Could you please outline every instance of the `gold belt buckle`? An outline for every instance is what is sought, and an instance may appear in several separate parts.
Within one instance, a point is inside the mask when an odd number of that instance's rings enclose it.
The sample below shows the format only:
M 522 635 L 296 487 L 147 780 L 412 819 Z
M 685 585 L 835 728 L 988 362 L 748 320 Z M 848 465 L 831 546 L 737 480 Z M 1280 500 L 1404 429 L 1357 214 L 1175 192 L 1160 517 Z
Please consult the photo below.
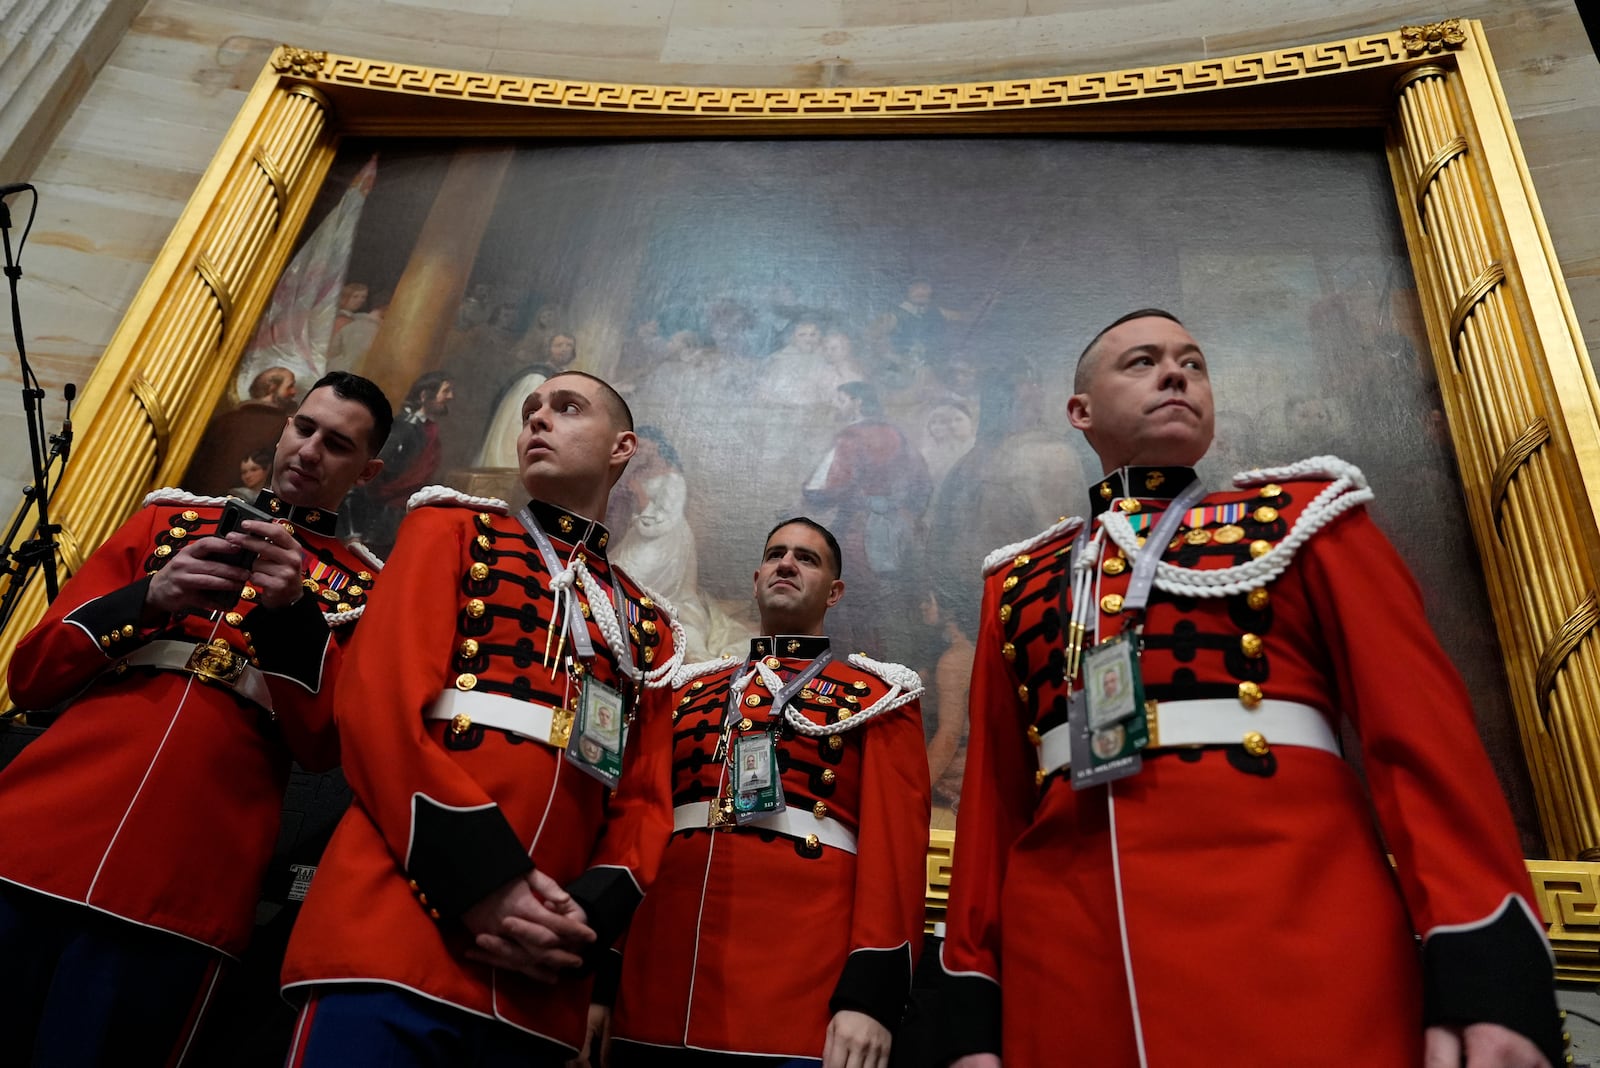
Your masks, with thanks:
M 552 719 L 551 729 L 548 740 L 551 746 L 560 749 L 566 749 L 570 742 L 571 732 L 575 717 L 573 711 L 564 707 L 555 707 L 551 709 Z
M 239 655 L 223 638 L 197 644 L 189 656 L 186 669 L 204 679 L 232 686 L 243 674 L 247 665 L 246 657 Z
M 1159 716 L 1158 703 L 1156 699 L 1148 699 L 1145 703 L 1145 712 L 1148 734 L 1147 748 L 1151 749 L 1160 748 Z
M 714 830 L 732 830 L 736 825 L 733 815 L 733 798 L 720 796 L 709 802 L 707 827 Z

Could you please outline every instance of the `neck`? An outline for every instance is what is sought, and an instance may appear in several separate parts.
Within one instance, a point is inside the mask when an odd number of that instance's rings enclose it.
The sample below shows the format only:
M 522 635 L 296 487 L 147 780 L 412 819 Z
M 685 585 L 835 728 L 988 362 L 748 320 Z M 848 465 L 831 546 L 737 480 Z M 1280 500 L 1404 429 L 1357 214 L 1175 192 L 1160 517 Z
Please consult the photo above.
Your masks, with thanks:
M 540 485 L 524 485 L 532 498 L 599 522 L 604 522 L 609 494 L 609 487 L 583 487 Z
M 821 618 L 810 621 L 763 616 L 761 622 L 761 634 L 772 635 L 823 636 L 826 632 Z

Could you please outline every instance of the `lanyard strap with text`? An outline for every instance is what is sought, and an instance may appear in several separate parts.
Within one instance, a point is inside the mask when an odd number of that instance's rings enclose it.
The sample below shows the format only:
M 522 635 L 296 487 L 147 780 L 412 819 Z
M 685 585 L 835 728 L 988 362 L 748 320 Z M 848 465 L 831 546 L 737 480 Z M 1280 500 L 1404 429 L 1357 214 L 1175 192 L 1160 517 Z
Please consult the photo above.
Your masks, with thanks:
M 517 512 L 517 518 L 535 542 L 547 571 L 552 578 L 561 573 L 563 567 L 552 543 L 528 507 L 524 506 Z M 586 623 L 577 608 L 577 592 L 570 586 L 561 591 L 570 599 L 566 605 L 566 628 L 581 659 L 592 659 L 595 654 Z M 632 653 L 627 621 L 614 584 L 609 590 L 597 577 L 588 576 L 609 595 L 616 610 L 623 649 L 616 651 L 620 662 L 632 663 Z
M 1205 486 L 1197 479 L 1173 500 L 1146 539 L 1145 550 L 1138 553 L 1123 601 L 1123 612 L 1128 613 L 1142 613 L 1148 602 L 1157 567 L 1168 543 L 1190 508 L 1206 495 Z
M 773 695 L 774 722 L 778 721 L 780 711 L 794 695 L 815 679 L 832 659 L 831 650 L 825 650 L 804 669 Z M 730 690 L 725 722 L 725 729 L 744 717 L 739 704 L 742 693 L 730 685 Z M 749 669 L 754 660 L 746 660 L 745 668 Z

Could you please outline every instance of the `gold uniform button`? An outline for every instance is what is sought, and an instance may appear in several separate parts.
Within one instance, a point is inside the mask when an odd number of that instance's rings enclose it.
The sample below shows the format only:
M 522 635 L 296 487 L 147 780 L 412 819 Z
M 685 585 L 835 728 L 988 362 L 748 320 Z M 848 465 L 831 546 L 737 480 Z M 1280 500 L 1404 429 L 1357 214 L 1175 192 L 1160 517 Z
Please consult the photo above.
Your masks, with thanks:
M 1254 681 L 1246 681 L 1239 684 L 1238 689 L 1239 700 L 1248 708 L 1253 708 L 1260 704 L 1263 697 L 1262 689 Z
M 820 840 L 818 836 L 814 834 L 809 834 L 805 840 L 805 844 L 808 849 L 814 850 L 820 848 Z
M 1008 591 L 1012 590 L 1018 585 L 1019 581 L 1017 576 L 1013 575 L 1007 577 L 1002 584 L 1003 590 Z
M 1022 684 L 1017 687 L 1017 692 L 1019 699 L 1025 702 L 1028 698 L 1029 694 L 1029 690 L 1026 684 Z
M 1117 593 L 1108 594 L 1101 598 L 1100 603 L 1100 608 L 1104 613 L 1114 615 L 1120 613 L 1123 607 L 1123 597 Z
M 111 641 L 110 637 L 107 635 L 101 635 L 98 640 L 102 648 L 109 648 Z
M 240 613 L 231 611 L 225 614 L 225 620 L 229 625 L 238 628 L 242 623 L 245 617 Z
M 319 511 L 313 510 L 306 515 L 307 521 L 314 524 L 320 522 L 322 515 Z
M 695 691 L 703 689 L 705 685 L 704 680 L 698 680 L 693 682 L 690 688 Z
M 1247 604 L 1253 610 L 1260 611 L 1267 607 L 1270 601 L 1269 591 L 1264 587 L 1251 590 L 1247 595 Z
M 450 721 L 450 727 L 452 732 L 458 736 L 466 733 L 472 726 L 472 720 L 469 714 L 463 712 L 455 714 Z M 416 886 L 414 882 L 412 886 L 414 890 Z
M 482 581 L 488 577 L 489 571 L 487 564 L 480 562 L 476 562 L 469 568 L 469 575 L 475 581 Z
M 1254 510 L 1252 517 L 1256 522 L 1265 524 L 1275 522 L 1278 518 L 1278 513 L 1277 509 L 1270 506 L 1261 506 Z
M 813 700 L 816 696 L 815 691 L 809 688 L 802 689 L 800 694 L 801 698 L 807 700 Z
M 481 618 L 486 613 L 486 606 L 484 600 L 473 598 L 466 603 L 466 611 L 469 617 L 475 619 Z
M 476 517 L 477 521 L 482 527 L 487 528 L 491 527 L 493 519 L 489 513 L 483 512 L 479 512 Z
M 752 729 L 753 725 L 753 721 L 749 717 L 744 717 L 739 722 L 738 726 L 741 731 L 748 731 Z
M 745 705 L 752 707 L 760 706 L 760 696 L 752 694 L 745 698 Z
M 1013 612 L 1011 604 L 1004 604 L 1000 606 L 998 614 L 1002 623 L 1009 622 Z
M 369 572 L 362 570 L 357 573 L 357 580 L 362 583 L 371 584 L 373 580 L 373 575 Z
M 428 907 L 429 903 L 425 893 L 419 892 L 417 896 L 419 904 L 424 907 Z
M 360 585 L 352 584 L 345 588 L 346 595 L 352 597 L 360 597 L 365 591 Z
M 585 620 L 591 619 L 591 610 L 588 604 L 584 602 L 579 602 L 580 613 Z
M 835 704 L 835 699 L 825 693 L 816 698 L 818 704 L 828 706 Z
M 475 538 L 475 542 L 479 548 L 488 551 L 491 547 L 491 542 L 487 535 L 480 534 Z
M 322 599 L 330 603 L 335 603 L 340 600 L 340 596 L 337 591 L 330 589 L 323 589 L 320 594 Z
M 1014 661 L 1016 654 L 1016 648 L 1013 643 L 1007 642 L 1003 644 L 1001 651 L 1004 658 L 1008 661 Z
M 289 522 L 280 520 L 279 523 L 291 536 L 295 534 L 295 527 Z
M 1109 576 L 1116 576 L 1124 573 L 1127 569 L 1127 565 L 1126 560 L 1120 557 L 1111 557 L 1106 560 L 1102 566 L 1103 572 Z
M 1248 658 L 1259 658 L 1263 651 L 1263 642 L 1260 636 L 1253 633 L 1244 633 L 1240 639 L 1240 650 Z
M 465 691 L 470 691 L 476 687 L 478 680 L 477 676 L 469 672 L 459 674 L 455 681 L 455 685 L 458 690 Z
M 653 635 L 657 633 L 658 627 L 652 620 L 645 620 L 640 624 L 640 628 L 646 635 Z
M 1124 514 L 1133 514 L 1137 513 L 1141 510 L 1141 506 L 1138 500 L 1130 498 L 1124 498 L 1118 502 L 1118 507 Z
M 186 537 L 189 532 L 186 528 L 179 526 L 174 526 L 169 529 L 169 536 L 178 539 L 182 539 Z
M 353 607 L 350 603 L 341 601 L 336 606 L 336 611 L 341 613 L 353 611 Z
M 1236 543 L 1242 540 L 1244 536 L 1243 528 L 1233 524 L 1227 524 L 1217 529 L 1212 536 L 1215 542 L 1226 545 Z
M 837 775 L 833 769 L 826 769 L 822 772 L 821 781 L 825 784 L 832 784 L 836 781 Z
M 121 629 L 122 636 L 126 638 L 132 637 L 135 632 L 135 627 L 131 624 L 124 624 Z
M 776 669 L 781 666 L 781 662 L 776 656 L 768 656 L 763 662 L 768 668 Z
M 1042 737 L 1036 724 L 1029 724 L 1027 731 L 1027 738 L 1033 745 L 1037 746 L 1042 744 Z
M 477 640 L 468 637 L 459 644 L 458 651 L 461 657 L 469 659 L 474 658 L 478 655 L 480 646 Z
M 1259 496 L 1263 498 L 1277 497 L 1282 494 L 1282 487 L 1275 483 L 1268 483 L 1260 488 L 1259 492 Z
M 1099 488 L 1099 494 L 1102 499 L 1109 500 L 1113 495 L 1113 489 L 1109 483 L 1103 483 Z
M 843 739 L 837 735 L 829 736 L 828 743 L 829 748 L 836 751 L 842 749 L 843 745 Z
M 860 701 L 856 696 L 847 694 L 842 698 L 845 703 L 854 706 L 859 705 Z
M 1245 734 L 1242 740 L 1243 747 L 1250 756 L 1260 757 L 1266 755 L 1270 750 L 1270 745 L 1261 733 L 1252 731 Z
M 644 596 L 639 598 L 638 604 L 642 607 L 647 608 L 652 608 L 656 605 L 651 598 L 647 596 Z
M 859 680 L 851 684 L 851 690 L 859 694 L 864 694 L 868 692 L 870 688 L 865 682 Z
M 853 715 L 853 711 L 848 708 L 842 708 L 838 710 L 836 719 L 839 723 L 849 719 Z
M 1037 769 L 1034 773 L 1034 777 L 1036 786 L 1042 786 L 1047 778 L 1047 773 L 1042 769 Z
M 319 591 L 321 587 L 315 580 L 308 577 L 302 579 L 302 587 L 310 592 L 315 593 Z
M 193 522 L 198 520 L 199 516 L 198 512 L 191 510 L 186 510 L 181 513 L 181 518 L 187 522 Z
M 1017 556 L 1013 562 L 1013 568 L 1021 568 L 1025 566 L 1030 562 L 1031 558 L 1029 554 L 1024 553 Z
M 563 515 L 558 518 L 557 525 L 562 533 L 570 533 L 574 527 L 574 521 L 571 516 Z
M 1147 490 L 1156 490 L 1164 483 L 1165 479 L 1164 473 L 1159 471 L 1151 471 L 1145 476 L 1144 485 Z
M 242 589 L 240 593 L 240 599 L 247 601 L 254 601 L 258 595 L 257 590 L 252 586 L 247 584 Z
M 171 555 L 173 551 L 171 545 L 158 545 L 154 550 L 154 555 L 158 558 L 164 558 Z
M 812 808 L 812 812 L 815 818 L 822 819 L 826 817 L 828 810 L 826 803 L 821 801 L 817 801 Z
M 1256 540 L 1251 542 L 1249 549 L 1250 554 L 1253 559 L 1262 557 L 1271 551 L 1273 547 L 1269 541 L 1263 540 Z
M 420 885 L 414 878 L 408 881 L 408 888 L 414 893 L 420 892 Z
M 1210 532 L 1202 528 L 1197 528 L 1189 530 L 1185 535 L 1184 538 L 1187 543 L 1193 545 L 1205 545 L 1211 540 L 1211 536 Z
M 603 549 L 607 546 L 609 539 L 609 534 L 601 534 L 597 541 L 598 547 Z

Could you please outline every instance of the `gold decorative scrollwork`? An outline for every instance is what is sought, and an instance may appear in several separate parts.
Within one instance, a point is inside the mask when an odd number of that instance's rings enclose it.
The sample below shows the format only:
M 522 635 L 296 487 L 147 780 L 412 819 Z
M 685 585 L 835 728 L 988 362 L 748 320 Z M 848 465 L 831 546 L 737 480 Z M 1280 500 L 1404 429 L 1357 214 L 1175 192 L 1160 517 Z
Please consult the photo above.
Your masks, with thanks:
M 155 386 L 141 374 L 136 374 L 129 383 L 129 387 L 143 408 L 150 423 L 155 441 L 155 468 L 159 469 L 168 449 L 171 433 L 169 416 Z
M 1470 287 L 1457 302 L 1452 312 L 1449 330 L 1449 338 L 1453 357 L 1458 367 L 1460 363 L 1460 336 L 1469 315 L 1488 295 L 1491 291 L 1503 283 L 1506 277 L 1504 266 L 1497 261 L 1487 265 Z
M 1402 44 L 1408 55 L 1432 54 L 1461 48 L 1467 39 L 1459 18 L 1452 18 L 1420 26 L 1414 25 L 1403 26 L 1401 30 Z
M 281 168 L 270 156 L 264 146 L 258 144 L 252 153 L 252 159 L 272 187 L 281 211 L 287 204 L 287 183 Z
M 1568 657 L 1600 620 L 1600 602 L 1591 590 L 1559 629 L 1540 657 L 1536 674 L 1536 695 L 1542 720 L 1548 718 L 1550 696 L 1557 676 Z
M 1458 136 L 1445 144 L 1423 169 L 1419 175 L 1416 185 L 1416 208 L 1422 225 L 1426 228 L 1426 215 L 1424 211 L 1425 198 L 1432 184 L 1444 167 L 1454 159 L 1467 151 L 1468 145 L 1464 136 Z
M 1549 425 L 1543 417 L 1537 417 L 1511 444 L 1501 456 L 1493 475 L 1491 486 L 1490 505 L 1493 516 L 1497 535 L 1504 541 L 1501 529 L 1504 501 L 1513 477 L 1532 455 L 1550 439 Z
M 231 320 L 233 309 L 233 297 L 216 268 L 212 265 L 207 257 L 202 253 L 196 257 L 194 265 L 196 272 L 213 295 L 220 311 L 224 330 Z
M 283 44 L 273 55 L 271 61 L 273 69 L 279 73 L 299 77 L 313 77 L 322 71 L 327 61 L 328 55 L 326 51 L 313 51 Z
M 65 522 L 58 522 L 58 546 L 62 561 L 69 575 L 74 574 L 83 567 L 84 558 L 81 547 L 78 540 Z

